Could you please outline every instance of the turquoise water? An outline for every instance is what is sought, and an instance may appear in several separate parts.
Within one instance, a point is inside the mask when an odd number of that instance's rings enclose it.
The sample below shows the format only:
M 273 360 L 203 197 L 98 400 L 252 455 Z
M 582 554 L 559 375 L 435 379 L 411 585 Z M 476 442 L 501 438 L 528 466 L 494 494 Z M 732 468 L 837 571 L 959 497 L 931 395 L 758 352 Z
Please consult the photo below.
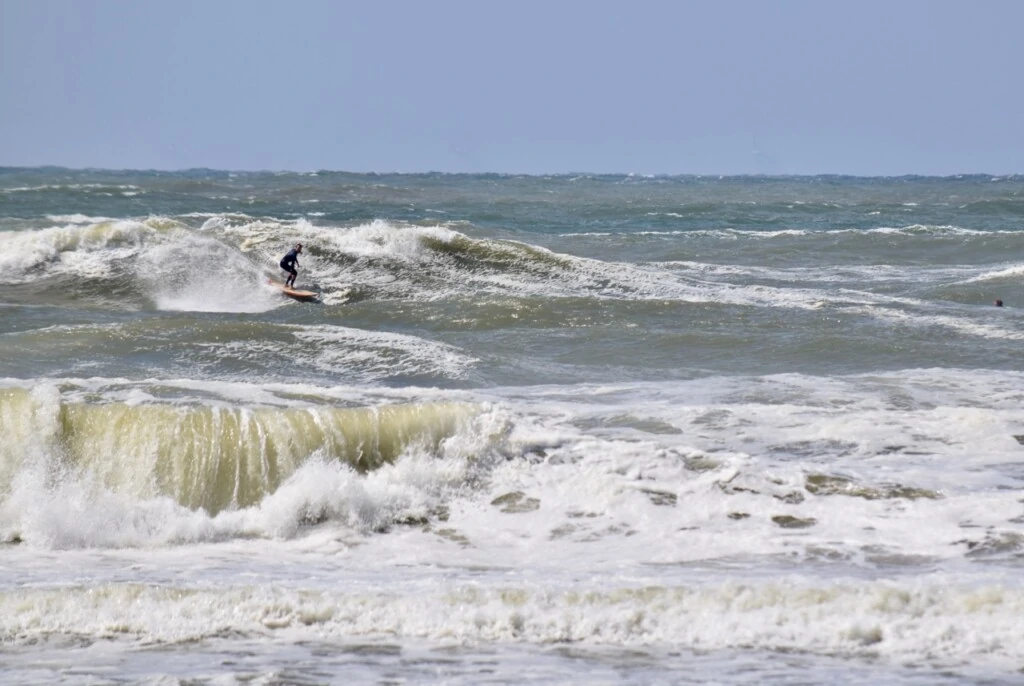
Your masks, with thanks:
M 340 681 L 357 672 L 365 680 L 565 683 L 584 673 L 609 683 L 823 681 L 841 673 L 863 683 L 1011 682 L 1024 665 L 1022 610 L 1024 374 L 1018 349 L 1024 334 L 1024 177 L 701 177 L 306 174 L 3 169 L 0 173 L 0 561 L 0 626 L 8 683 L 92 683 L 118 673 L 126 679 Z M 290 300 L 265 283 L 294 242 L 305 244 L 297 285 L 321 294 L 313 304 Z

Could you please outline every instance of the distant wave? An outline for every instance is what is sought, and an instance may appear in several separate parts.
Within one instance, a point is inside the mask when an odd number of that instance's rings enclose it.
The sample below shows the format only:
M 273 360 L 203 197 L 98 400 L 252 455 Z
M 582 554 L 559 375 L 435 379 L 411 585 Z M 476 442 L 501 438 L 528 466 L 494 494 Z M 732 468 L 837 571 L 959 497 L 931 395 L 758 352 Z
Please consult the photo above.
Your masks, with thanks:
M 818 249 L 821 240 L 834 241 L 829 249 L 847 249 L 859 253 L 874 250 L 879 236 L 915 240 L 923 238 L 960 241 L 1006 239 L 1006 249 L 1024 248 L 1024 233 L 923 225 L 820 232 L 800 229 L 775 230 L 641 231 L 610 235 L 636 240 L 670 237 L 681 242 L 674 252 L 660 253 L 664 261 L 616 262 L 561 253 L 527 241 L 472 236 L 444 223 L 425 224 L 380 220 L 349 227 L 316 224 L 305 218 L 284 220 L 240 214 L 204 216 L 202 227 L 196 229 L 177 218 L 155 216 L 140 220 L 125 219 L 94 222 L 87 216 L 62 217 L 70 223 L 43 229 L 0 232 L 0 280 L 10 284 L 32 284 L 38 289 L 103 299 L 128 291 L 131 302 L 149 301 L 165 311 L 262 312 L 282 304 L 275 294 L 260 290 L 268 274 L 276 274 L 279 257 L 297 240 L 307 244 L 301 278 L 316 285 L 327 305 L 348 302 L 355 292 L 360 299 L 432 302 L 454 298 L 492 296 L 733 303 L 754 306 L 812 308 L 825 296 L 818 291 L 723 282 L 710 278 L 718 267 L 675 258 L 687 241 L 790 240 L 806 241 L 806 249 Z M 563 238 L 608 238 L 604 232 L 567 234 Z M 222 287 L 210 290 L 208 275 L 215 273 Z M 781 277 L 790 282 L 801 274 L 791 271 Z

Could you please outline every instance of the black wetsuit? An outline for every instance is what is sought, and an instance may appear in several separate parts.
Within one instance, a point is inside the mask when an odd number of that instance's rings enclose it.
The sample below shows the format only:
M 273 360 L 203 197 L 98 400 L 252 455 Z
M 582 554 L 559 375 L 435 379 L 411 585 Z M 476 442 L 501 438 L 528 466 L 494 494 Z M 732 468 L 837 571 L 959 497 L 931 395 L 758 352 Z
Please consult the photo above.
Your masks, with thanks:
M 297 264 L 298 253 L 298 249 L 293 249 L 283 257 L 280 263 L 280 267 L 285 271 L 291 274 L 292 279 L 298 276 L 296 268 Z

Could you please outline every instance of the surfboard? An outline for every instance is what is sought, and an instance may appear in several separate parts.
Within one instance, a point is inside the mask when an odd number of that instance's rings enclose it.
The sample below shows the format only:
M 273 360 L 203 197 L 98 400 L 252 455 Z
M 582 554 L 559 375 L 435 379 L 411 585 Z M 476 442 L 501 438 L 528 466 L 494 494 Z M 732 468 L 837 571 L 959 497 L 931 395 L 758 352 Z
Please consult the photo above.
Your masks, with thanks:
M 268 283 L 278 288 L 283 293 L 288 296 L 298 300 L 311 300 L 318 297 L 318 293 L 306 290 L 294 289 L 287 286 L 283 283 L 276 281 L 272 279 L 268 279 Z

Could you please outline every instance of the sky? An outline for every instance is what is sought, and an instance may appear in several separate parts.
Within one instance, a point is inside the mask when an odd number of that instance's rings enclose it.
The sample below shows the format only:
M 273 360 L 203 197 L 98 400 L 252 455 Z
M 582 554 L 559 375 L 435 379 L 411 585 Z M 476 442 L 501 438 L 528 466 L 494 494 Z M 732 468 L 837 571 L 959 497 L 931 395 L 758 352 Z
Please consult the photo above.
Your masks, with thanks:
M 120 169 L 214 169 L 287 171 L 568 173 L 941 175 L 1024 173 L 1024 2 L 1004 0 L 295 0 L 0 0 L 0 166 L 57 166 Z

